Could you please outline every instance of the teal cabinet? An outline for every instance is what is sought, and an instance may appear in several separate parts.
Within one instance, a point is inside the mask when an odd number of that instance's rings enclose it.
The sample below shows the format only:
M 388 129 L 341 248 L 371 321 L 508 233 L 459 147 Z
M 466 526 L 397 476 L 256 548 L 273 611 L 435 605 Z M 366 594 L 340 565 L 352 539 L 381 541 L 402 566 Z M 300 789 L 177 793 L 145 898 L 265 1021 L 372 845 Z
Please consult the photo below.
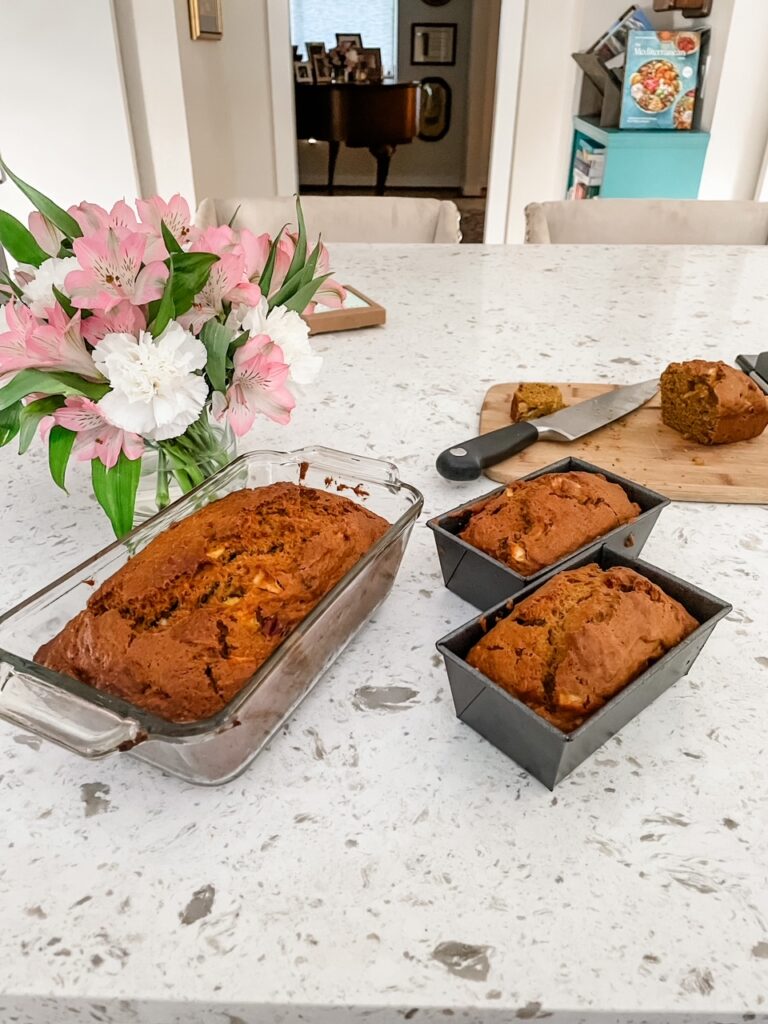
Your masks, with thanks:
M 602 128 L 589 118 L 576 116 L 574 120 L 574 134 L 568 188 L 573 184 L 574 157 L 583 138 L 604 147 L 605 161 L 599 196 L 603 198 L 640 198 L 697 199 L 710 133 L 698 130 L 684 131 L 622 130 L 615 128 Z

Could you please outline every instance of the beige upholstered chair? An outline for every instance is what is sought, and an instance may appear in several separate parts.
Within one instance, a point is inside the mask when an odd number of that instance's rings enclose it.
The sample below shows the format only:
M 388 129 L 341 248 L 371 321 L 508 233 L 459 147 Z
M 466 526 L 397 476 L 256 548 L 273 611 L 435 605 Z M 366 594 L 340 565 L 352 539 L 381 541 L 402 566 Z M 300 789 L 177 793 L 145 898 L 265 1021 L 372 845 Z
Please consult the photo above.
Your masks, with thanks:
M 458 243 L 461 239 L 458 209 L 453 202 L 426 198 L 302 196 L 302 206 L 310 237 L 320 234 L 325 242 L 418 243 Z M 228 223 L 237 209 L 234 226 L 274 234 L 286 223 L 295 223 L 295 201 L 292 196 L 275 198 L 203 199 L 198 209 L 195 222 L 200 227 L 216 226 Z
M 532 203 L 526 207 L 526 242 L 544 244 L 674 244 L 705 245 L 765 245 L 768 241 L 768 203 L 748 201 L 652 200 L 595 199 L 591 200 Z

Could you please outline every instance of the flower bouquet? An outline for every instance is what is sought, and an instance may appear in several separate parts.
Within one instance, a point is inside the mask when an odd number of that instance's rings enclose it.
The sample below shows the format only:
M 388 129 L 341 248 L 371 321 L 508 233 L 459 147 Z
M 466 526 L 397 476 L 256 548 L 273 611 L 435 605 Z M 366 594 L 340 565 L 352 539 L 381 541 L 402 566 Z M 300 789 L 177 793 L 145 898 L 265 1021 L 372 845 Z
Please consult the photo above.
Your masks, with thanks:
M 177 194 L 168 203 L 157 197 L 136 201 L 137 213 L 122 200 L 109 211 L 87 201 L 65 210 L 17 177 L 0 160 L 0 165 L 36 207 L 27 226 L 0 210 L 0 243 L 18 263 L 13 279 L 2 275 L 0 306 L 0 447 L 19 437 L 19 451 L 24 454 L 38 432 L 47 445 L 52 479 L 63 489 L 69 457 L 90 462 L 93 491 L 119 538 L 133 527 L 140 480 L 152 470 L 152 505 L 160 510 L 171 500 L 171 488 L 185 493 L 232 459 L 234 436 L 245 435 L 260 414 L 285 425 L 296 403 L 295 386 L 311 382 L 322 360 L 310 348 L 307 327 L 300 315 L 318 303 L 338 308 L 345 292 L 328 274 L 328 253 L 319 240 L 311 250 L 298 198 L 296 234 L 282 229 L 275 238 L 229 225 L 200 230 L 191 225 L 188 203 Z

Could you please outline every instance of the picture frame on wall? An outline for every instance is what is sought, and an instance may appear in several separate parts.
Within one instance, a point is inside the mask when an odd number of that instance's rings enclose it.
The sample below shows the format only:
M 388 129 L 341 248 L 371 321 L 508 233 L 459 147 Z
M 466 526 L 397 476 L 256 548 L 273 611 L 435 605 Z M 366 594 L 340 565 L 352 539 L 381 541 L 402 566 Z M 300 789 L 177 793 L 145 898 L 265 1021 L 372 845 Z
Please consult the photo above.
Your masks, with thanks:
M 452 103 L 452 91 L 448 82 L 443 77 L 427 77 L 421 80 L 421 95 L 418 138 L 423 141 L 430 142 L 438 142 L 446 136 L 450 128 Z
M 315 53 L 311 58 L 315 84 L 330 84 L 333 79 L 333 69 L 327 53 L 319 54 Z
M 308 61 L 294 61 L 294 76 L 297 83 L 313 84 L 313 78 L 312 69 Z
M 190 27 L 190 33 L 192 40 L 208 40 L 213 41 L 222 39 L 223 33 L 223 21 L 222 0 L 188 0 L 188 4 Z
M 453 66 L 456 64 L 457 34 L 457 23 L 413 23 L 411 33 L 411 65 Z
M 337 47 L 354 48 L 358 50 L 362 49 L 363 47 L 362 37 L 360 33 L 336 33 L 336 37 Z

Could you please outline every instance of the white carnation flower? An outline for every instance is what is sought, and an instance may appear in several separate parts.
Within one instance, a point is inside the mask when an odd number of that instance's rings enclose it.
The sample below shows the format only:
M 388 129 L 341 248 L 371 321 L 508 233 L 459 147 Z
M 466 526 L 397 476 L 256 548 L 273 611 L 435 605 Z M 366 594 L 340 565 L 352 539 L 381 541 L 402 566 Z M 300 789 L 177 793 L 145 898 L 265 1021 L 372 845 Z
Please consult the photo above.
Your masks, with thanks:
M 248 330 L 251 335 L 266 334 L 282 349 L 286 363 L 290 366 L 290 379 L 298 384 L 309 384 L 318 376 L 322 363 L 322 357 L 313 350 L 309 340 L 309 327 L 299 315 L 283 306 L 279 306 L 268 312 L 267 300 L 263 297 L 259 306 L 248 308 L 241 320 L 243 330 Z
M 205 367 L 207 355 L 204 345 L 175 321 L 171 321 L 161 335 L 154 340 L 148 332 L 140 332 L 138 340 L 131 334 L 108 333 L 93 351 L 94 361 L 112 386 L 112 390 L 99 401 L 99 407 L 113 425 L 155 441 L 166 440 L 180 435 L 199 417 L 208 395 L 208 386 L 204 378 L 194 372 Z
M 32 275 L 30 280 L 26 280 L 23 286 L 23 298 L 34 314 L 40 317 L 44 316 L 45 310 L 55 305 L 57 301 L 53 293 L 53 287 L 66 294 L 64 284 L 66 276 L 72 271 L 81 269 L 77 257 L 58 258 L 54 257 L 46 260 L 37 268 L 23 266 L 24 278 Z

